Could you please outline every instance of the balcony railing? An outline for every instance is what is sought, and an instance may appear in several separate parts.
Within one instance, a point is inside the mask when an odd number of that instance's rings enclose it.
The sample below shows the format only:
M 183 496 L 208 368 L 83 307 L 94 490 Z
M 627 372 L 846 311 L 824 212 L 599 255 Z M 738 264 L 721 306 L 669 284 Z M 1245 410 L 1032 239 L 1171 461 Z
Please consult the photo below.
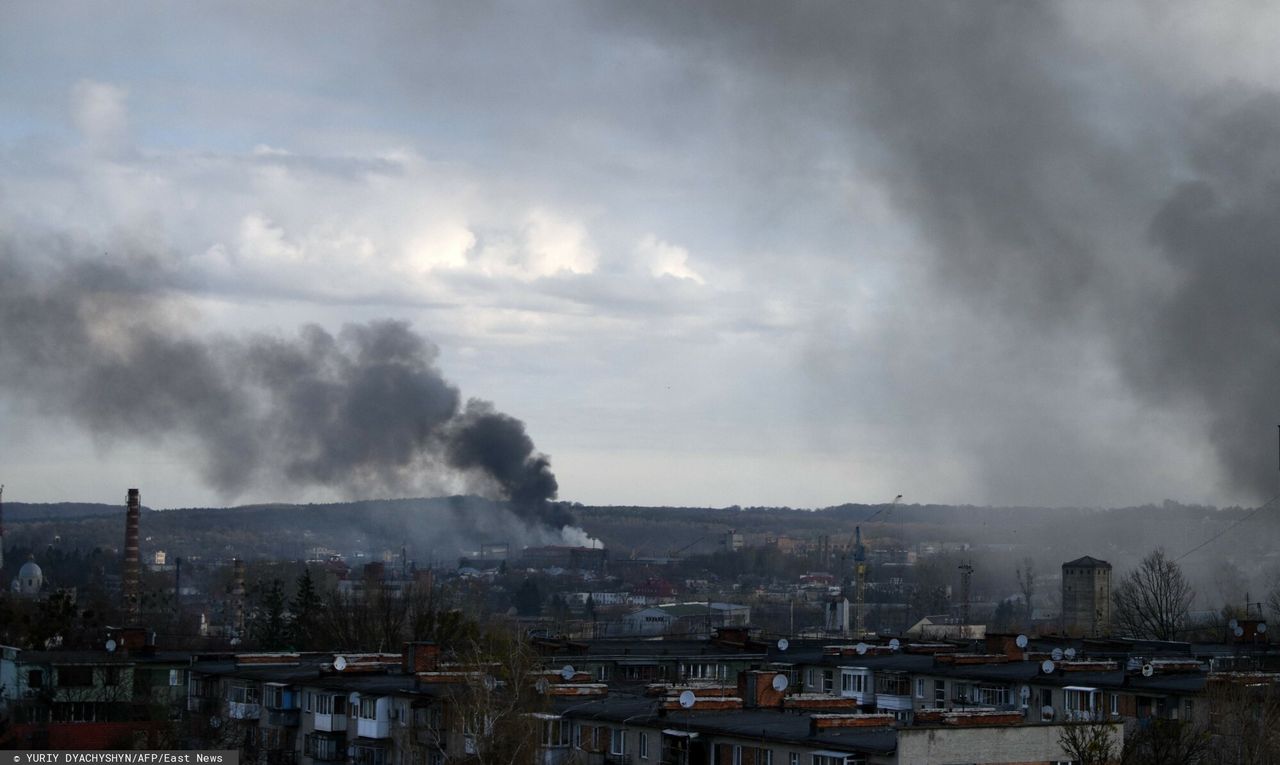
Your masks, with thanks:
M 267 713 L 267 724 L 271 726 L 282 727 L 298 727 L 300 720 L 300 711 L 296 709 L 269 709 Z
M 255 703 L 245 703 L 232 701 L 228 703 L 228 717 L 232 719 L 259 719 L 261 714 L 261 708 L 259 704 Z

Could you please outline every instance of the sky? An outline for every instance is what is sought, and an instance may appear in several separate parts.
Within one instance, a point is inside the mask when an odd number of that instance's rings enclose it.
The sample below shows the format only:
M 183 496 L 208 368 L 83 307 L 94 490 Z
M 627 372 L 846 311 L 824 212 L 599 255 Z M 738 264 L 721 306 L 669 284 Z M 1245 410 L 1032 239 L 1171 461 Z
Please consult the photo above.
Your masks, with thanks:
M 311 448 L 277 418 L 240 417 L 240 409 L 281 405 L 246 358 L 265 347 L 301 348 L 316 324 L 344 362 L 359 358 L 359 327 L 407 327 L 420 338 L 432 379 L 522 421 L 537 452 L 548 456 L 562 498 L 587 504 L 792 505 L 890 501 L 1109 507 L 1163 500 L 1253 504 L 1276 493 L 1280 300 L 1280 96 L 1276 92 L 1278 7 L 1255 3 L 980 2 L 227 3 L 7 3 L 0 6 L 0 281 L 0 470 L 12 501 L 117 501 L 133 485 L 156 507 L 473 490 L 436 458 L 397 463 L 396 481 L 302 480 L 281 451 Z M 252 377 L 252 391 L 192 414 L 138 414 L 163 397 L 202 384 L 180 357 L 137 353 L 154 328 L 163 339 L 211 361 L 221 385 Z M 121 390 L 99 382 L 104 357 L 138 367 Z M 238 477 L 221 457 L 242 448 Z

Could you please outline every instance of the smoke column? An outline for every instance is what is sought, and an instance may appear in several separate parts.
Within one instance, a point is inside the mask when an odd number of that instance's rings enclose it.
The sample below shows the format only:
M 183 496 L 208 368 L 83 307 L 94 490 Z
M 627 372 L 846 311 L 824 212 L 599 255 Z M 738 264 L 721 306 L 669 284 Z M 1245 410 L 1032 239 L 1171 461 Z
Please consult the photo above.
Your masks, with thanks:
M 87 257 L 65 242 L 41 242 L 41 258 L 31 257 L 26 243 L 21 260 L 11 240 L 0 243 L 0 385 L 44 411 L 69 417 L 99 435 L 165 439 L 177 437 L 196 445 L 206 483 L 230 498 L 259 483 L 328 487 L 350 496 L 373 493 L 394 494 L 463 481 L 468 489 L 509 501 L 515 513 L 532 522 L 561 528 L 573 520 L 549 505 L 558 488 L 547 457 L 537 452 L 522 422 L 476 399 L 463 406 L 459 392 L 436 369 L 437 348 L 405 322 L 388 320 L 346 325 L 334 335 L 318 326 L 304 326 L 296 336 L 199 337 L 186 327 L 191 313 L 177 295 L 176 278 L 163 259 L 144 255 Z
M 1191 84 L 1176 44 L 1158 54 L 1103 43 L 1095 30 L 1113 23 L 1136 41 L 1162 26 L 1167 8 L 1128 6 L 1136 13 L 1110 15 L 1104 4 L 993 2 L 960 5 L 902 2 L 812 6 L 763 3 L 642 6 L 629 19 L 657 39 L 678 42 L 693 61 L 713 55 L 754 93 L 777 94 L 775 104 L 752 103 L 754 113 L 791 115 L 806 107 L 836 135 L 861 172 L 874 176 L 928 249 L 932 292 L 963 303 L 998 326 L 1018 326 L 1024 347 L 1074 347 L 1066 340 L 1096 341 L 1139 402 L 1157 414 L 1182 412 L 1208 435 L 1228 488 L 1261 499 L 1275 493 L 1276 479 L 1271 430 L 1280 414 L 1275 380 L 1280 379 L 1280 303 L 1274 295 L 1280 269 L 1280 93 L 1219 75 Z M 767 157 L 777 144 L 748 147 Z

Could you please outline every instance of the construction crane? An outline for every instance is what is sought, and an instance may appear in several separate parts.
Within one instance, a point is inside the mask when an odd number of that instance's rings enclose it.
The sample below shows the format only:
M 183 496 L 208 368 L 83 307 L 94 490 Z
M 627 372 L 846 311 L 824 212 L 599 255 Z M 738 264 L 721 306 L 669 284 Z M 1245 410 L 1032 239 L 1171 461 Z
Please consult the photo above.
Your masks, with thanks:
M 860 524 L 855 529 L 850 541 L 854 566 L 854 604 L 855 618 L 854 631 L 859 637 L 866 634 L 866 588 L 868 573 L 868 568 L 866 548 L 862 541 Z M 898 494 L 889 505 L 880 508 L 865 519 L 862 523 L 868 523 L 883 512 L 890 511 L 902 500 L 903 495 Z

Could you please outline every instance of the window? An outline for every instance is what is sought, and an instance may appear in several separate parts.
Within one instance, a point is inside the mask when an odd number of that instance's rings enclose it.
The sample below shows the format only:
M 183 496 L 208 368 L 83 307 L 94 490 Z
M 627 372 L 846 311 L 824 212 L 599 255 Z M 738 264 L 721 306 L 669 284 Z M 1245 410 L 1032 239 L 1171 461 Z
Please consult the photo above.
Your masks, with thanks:
M 1185 699 L 1183 705 L 1183 719 L 1188 722 L 1192 720 L 1193 712 L 1193 700 L 1189 699 Z
M 356 744 L 354 748 L 354 755 L 351 761 L 356 765 L 387 765 L 387 749 L 381 746 L 371 746 Z
M 571 723 L 558 719 L 549 719 L 544 721 L 541 744 L 546 747 L 565 747 L 569 745 Z
M 93 668 L 88 666 L 61 666 L 56 668 L 57 687 L 93 687 Z
M 606 682 L 609 678 L 609 665 L 601 664 L 596 667 L 595 675 L 597 682 Z
M 329 762 L 345 759 L 346 752 L 342 737 L 328 735 L 321 733 L 307 734 L 304 740 L 304 755 L 311 757 L 316 761 Z
M 581 724 L 576 724 L 573 729 L 573 746 L 578 749 L 582 749 L 582 728 Z
M 28 671 L 27 682 L 28 688 L 42 688 L 43 686 L 44 674 L 42 670 L 36 669 Z
M 724 675 L 724 667 L 715 663 L 705 662 L 682 663 L 681 668 L 683 676 L 687 679 L 701 679 L 710 680 L 723 679 Z
M 639 755 L 641 759 L 648 759 L 648 734 L 642 731 L 639 735 L 638 747 L 639 751 Z
M 846 758 L 842 756 L 812 755 L 812 765 L 846 765 Z
M 182 684 L 182 679 L 181 677 L 182 671 L 177 669 L 171 669 L 169 672 L 169 678 L 168 685 L 171 687 L 176 687 Z
M 791 752 L 789 755 L 789 765 L 799 765 L 799 761 L 800 755 L 796 752 Z
M 939 709 L 944 708 L 946 704 L 945 681 L 940 679 L 934 679 L 934 695 L 935 701 L 934 706 Z
M 1119 716 L 1119 711 L 1118 705 L 1119 699 L 1119 694 L 1113 693 L 1110 697 L 1110 713 L 1114 716 Z
M 1001 686 L 978 686 L 973 689 L 972 701 L 976 704 L 995 707 L 1004 706 L 1009 704 L 1009 688 Z
M 372 720 L 377 719 L 377 698 L 362 697 L 359 703 L 358 716 L 359 718 Z
M 734 745 L 732 751 L 732 765 L 742 765 L 742 747 L 739 745 Z
M 314 696 L 315 710 L 316 714 L 335 715 L 346 715 L 346 697 L 327 694 L 318 694 Z
M 611 755 L 621 755 L 625 754 L 625 730 L 621 729 L 610 729 L 610 746 L 609 750 Z
M 830 694 L 833 690 L 834 685 L 833 670 L 826 670 L 823 672 L 822 687 L 822 692 Z
M 906 696 L 910 695 L 910 682 L 907 675 L 899 673 L 876 672 L 875 677 L 875 686 L 877 695 Z
M 921 699 L 925 698 L 925 682 L 923 678 L 918 678 L 915 682 L 915 694 L 916 698 Z
M 811 667 L 810 669 L 806 670 L 806 677 L 805 684 L 809 689 L 813 689 L 815 685 L 814 675 L 814 671 Z
M 258 704 L 260 699 L 258 688 L 251 686 L 231 686 L 228 690 L 228 696 L 227 700 L 234 703 L 249 704 Z
M 313 693 L 309 691 L 304 693 L 305 711 L 307 713 L 312 713 L 313 697 Z

